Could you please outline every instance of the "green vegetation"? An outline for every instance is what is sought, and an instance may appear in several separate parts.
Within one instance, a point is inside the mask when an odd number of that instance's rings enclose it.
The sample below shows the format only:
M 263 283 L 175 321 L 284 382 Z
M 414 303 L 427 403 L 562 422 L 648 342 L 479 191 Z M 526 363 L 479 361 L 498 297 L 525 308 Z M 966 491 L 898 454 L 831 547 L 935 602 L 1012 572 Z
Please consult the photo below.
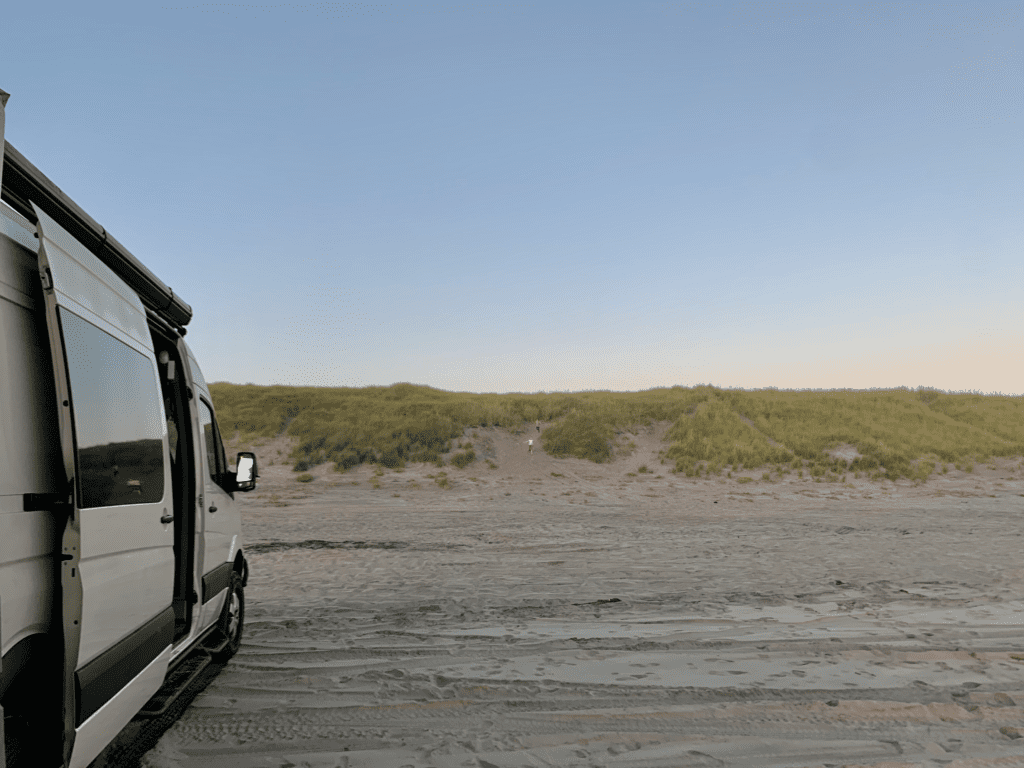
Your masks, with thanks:
M 476 459 L 476 455 L 470 446 L 465 452 L 455 454 L 451 457 L 450 462 L 453 466 L 463 469 Z
M 613 428 L 597 414 L 570 412 L 562 421 L 548 428 L 543 434 L 543 448 L 549 454 L 556 457 L 573 456 L 590 460 L 599 463 L 610 461 L 612 453 L 610 443 L 613 436 Z
M 446 472 L 441 472 L 434 475 L 427 475 L 428 478 L 433 479 L 440 488 L 446 489 L 452 486 Z
M 923 482 L 938 466 L 943 473 L 950 464 L 970 473 L 977 462 L 990 462 L 993 456 L 1024 456 L 1024 398 L 944 393 L 933 390 L 809 391 L 725 390 L 709 386 L 660 388 L 636 393 L 595 392 L 512 395 L 454 393 L 408 384 L 357 389 L 218 384 L 211 387 L 223 433 L 251 444 L 285 433 L 298 441 L 289 461 L 297 473 L 330 461 L 339 472 L 366 462 L 398 470 L 408 462 L 427 462 L 464 468 L 478 458 L 471 443 L 459 444 L 468 429 L 499 427 L 521 434 L 537 420 L 550 424 L 540 437 L 541 447 L 550 455 L 608 462 L 616 455 L 616 438 L 625 430 L 656 421 L 672 422 L 660 461 L 690 477 L 773 467 L 780 476 L 791 471 L 803 478 L 805 469 L 815 481 L 839 482 L 850 472 L 878 480 L 904 477 Z M 854 445 L 861 456 L 851 462 L 826 453 L 841 444 Z
M 296 481 L 306 483 L 310 482 L 314 480 L 313 476 L 307 473 L 302 473 L 304 474 L 298 475 L 295 479 Z

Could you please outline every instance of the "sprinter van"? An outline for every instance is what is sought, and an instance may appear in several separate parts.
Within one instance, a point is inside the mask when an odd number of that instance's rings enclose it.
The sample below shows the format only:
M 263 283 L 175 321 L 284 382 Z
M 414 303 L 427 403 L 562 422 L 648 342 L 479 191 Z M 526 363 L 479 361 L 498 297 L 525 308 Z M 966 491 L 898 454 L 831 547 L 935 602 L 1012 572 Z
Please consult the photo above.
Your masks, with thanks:
M 258 472 L 254 453 L 239 452 L 235 471 L 228 466 L 210 391 L 184 336 L 192 309 L 3 138 L 7 94 L 0 91 L 0 374 L 0 691 L 6 766 L 86 768 L 134 717 L 144 715 L 169 675 L 200 658 L 223 661 L 233 655 L 241 643 L 247 570 L 235 493 L 254 489 Z

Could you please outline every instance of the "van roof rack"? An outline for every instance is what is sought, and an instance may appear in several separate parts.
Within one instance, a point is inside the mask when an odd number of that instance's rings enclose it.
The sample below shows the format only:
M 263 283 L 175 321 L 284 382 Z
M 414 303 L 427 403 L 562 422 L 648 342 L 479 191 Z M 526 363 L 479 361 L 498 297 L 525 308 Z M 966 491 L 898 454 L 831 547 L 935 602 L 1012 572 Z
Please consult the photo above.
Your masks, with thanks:
M 34 203 L 87 248 L 136 292 L 146 307 L 184 334 L 184 327 L 192 318 L 192 309 L 110 234 L 75 203 L 68 196 L 6 140 L 4 139 L 2 200 L 31 221 L 37 221 L 30 202 Z

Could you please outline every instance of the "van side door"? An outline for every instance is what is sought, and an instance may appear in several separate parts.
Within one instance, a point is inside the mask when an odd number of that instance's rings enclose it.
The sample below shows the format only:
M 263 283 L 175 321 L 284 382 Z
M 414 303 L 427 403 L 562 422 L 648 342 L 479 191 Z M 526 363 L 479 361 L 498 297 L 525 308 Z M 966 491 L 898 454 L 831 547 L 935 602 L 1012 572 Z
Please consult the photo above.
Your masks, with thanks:
M 203 566 L 202 589 L 203 613 L 200 624 L 206 625 L 212 623 L 220 613 L 222 600 L 218 600 L 229 586 L 233 559 L 240 546 L 240 513 L 233 495 L 235 475 L 228 466 L 222 440 L 208 393 L 202 392 L 199 397 L 199 408 L 201 439 L 205 458 L 203 530 Z
M 65 479 L 62 503 L 61 587 L 64 645 L 65 766 L 86 766 L 162 684 L 169 662 L 174 631 L 173 590 L 174 567 L 171 484 L 166 425 L 152 340 L 141 300 L 120 278 L 37 206 L 33 206 L 38 220 L 39 262 L 56 386 L 60 447 Z

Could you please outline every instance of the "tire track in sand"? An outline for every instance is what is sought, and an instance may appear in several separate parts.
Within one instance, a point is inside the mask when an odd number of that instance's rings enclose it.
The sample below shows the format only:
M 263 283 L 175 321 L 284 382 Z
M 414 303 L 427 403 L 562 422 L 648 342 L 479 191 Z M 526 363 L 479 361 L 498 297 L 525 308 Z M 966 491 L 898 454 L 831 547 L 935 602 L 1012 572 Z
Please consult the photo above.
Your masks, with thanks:
M 506 515 L 393 510 L 373 517 L 325 516 L 317 541 L 409 542 L 409 547 L 266 548 L 252 553 L 249 624 L 243 649 L 144 759 L 146 768 L 199 768 L 409 766 L 754 766 L 1024 766 L 1024 652 L 1020 641 L 1024 611 L 1017 539 L 1004 535 L 1016 512 L 997 506 L 971 514 L 934 502 L 894 511 L 891 505 L 789 509 L 720 518 L 613 510 L 563 511 L 511 508 Z

